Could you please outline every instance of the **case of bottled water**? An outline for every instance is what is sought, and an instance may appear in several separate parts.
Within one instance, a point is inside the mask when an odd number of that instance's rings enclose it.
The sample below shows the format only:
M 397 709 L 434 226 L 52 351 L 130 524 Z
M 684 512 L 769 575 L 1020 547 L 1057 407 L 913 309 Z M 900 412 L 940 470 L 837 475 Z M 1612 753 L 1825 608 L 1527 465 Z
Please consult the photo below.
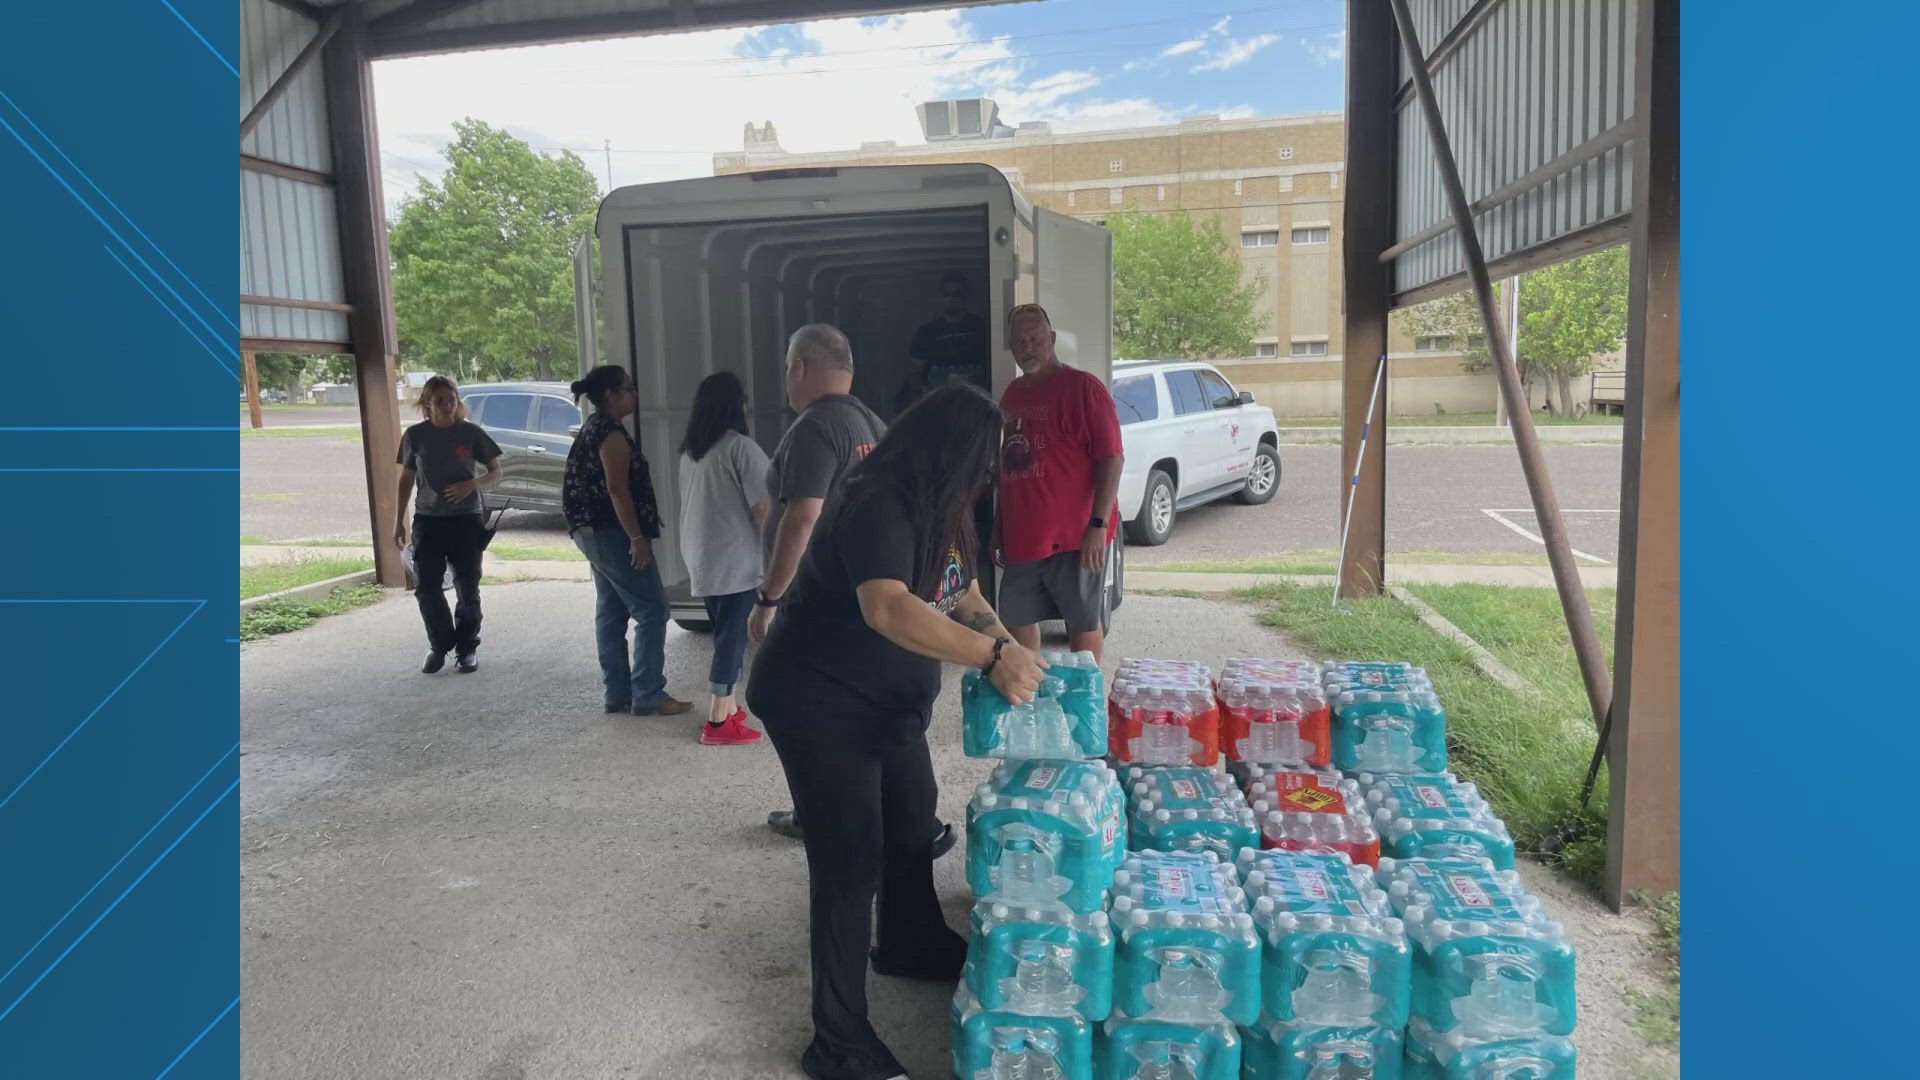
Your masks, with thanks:
M 1382 838 L 1382 853 L 1397 859 L 1424 858 L 1488 858 L 1501 870 L 1514 869 L 1515 850 L 1511 834 L 1473 784 L 1461 782 L 1451 772 L 1377 775 L 1362 773 L 1357 777 Z
M 1225 861 L 1240 849 L 1258 844 L 1258 823 L 1242 792 L 1221 772 L 1193 766 L 1146 767 L 1132 766 L 1126 773 L 1129 811 L 1129 847 L 1134 850 L 1185 851 L 1211 851 Z
M 1218 1015 L 1235 1024 L 1251 1023 L 1259 1016 L 1259 937 L 1233 866 L 1203 852 L 1135 852 L 1115 875 L 1111 911 L 1117 941 L 1114 1001 L 1116 1014 L 1204 1023 Z
M 1262 766 L 1248 766 L 1247 795 L 1261 827 L 1262 847 L 1286 850 L 1344 852 L 1353 863 L 1374 866 L 1382 850 L 1381 838 L 1371 819 L 1359 784 L 1330 770 L 1320 770 L 1297 766 L 1269 769 Z
M 1095 1039 L 1096 1075 L 1102 1080 L 1241 1080 L 1242 1061 L 1241 1042 L 1235 1026 L 1217 1019 L 1209 1023 L 1185 1023 L 1166 1019 L 1113 1017 Z
M 1124 659 L 1115 673 L 1109 698 L 1109 757 L 1119 763 L 1212 766 L 1219 760 L 1218 710 L 1209 667 L 1195 662 L 1146 659 Z
M 1033 702 L 1014 706 L 978 671 L 969 672 L 962 678 L 963 750 L 970 757 L 996 757 L 1010 760 L 1096 757 L 1106 753 L 1108 737 L 1103 712 L 1105 678 L 1090 652 L 1046 652 L 1041 655 L 1050 665 Z
M 1550 1035 L 1504 1038 L 1477 1038 L 1460 1032 L 1438 1033 L 1417 1017 L 1407 1028 L 1405 1080 L 1576 1080 L 1577 1052 L 1569 1038 Z
M 1264 1017 L 1258 1024 L 1243 1028 L 1244 1080 L 1400 1080 L 1403 1074 L 1403 1039 L 1400 1027 L 1372 1026 L 1343 1027 L 1319 1025 L 1303 1021 L 1279 1021 Z
M 984 1007 L 1051 1014 L 1073 1012 L 1091 1021 L 1103 1020 L 1111 1010 L 1114 969 L 1114 940 L 1107 912 L 1076 913 L 1034 891 L 1031 904 L 1006 897 L 978 901 L 973 909 L 965 980 Z M 1001 867 L 1008 871 L 1011 852 Z M 1002 893 L 1021 891 L 1017 884 Z
M 1355 865 L 1342 853 L 1245 850 L 1236 862 L 1262 938 L 1262 1000 L 1267 1017 L 1328 1027 L 1404 1026 L 1409 1014 L 1411 955 L 1404 924 L 1392 914 L 1386 895 L 1377 886 L 1371 868 Z
M 1328 708 L 1319 665 L 1305 661 L 1234 659 L 1227 661 L 1216 687 L 1222 746 L 1229 760 L 1271 765 L 1297 763 L 1325 766 L 1330 764 L 1332 751 Z
M 1033 1014 L 984 1007 L 965 983 L 958 989 L 951 1009 L 953 1069 L 958 1080 L 1093 1080 L 1092 1024 L 1077 1013 Z
M 1428 859 L 1396 860 L 1382 857 L 1377 875 L 1414 946 L 1411 1011 L 1435 1032 L 1488 1040 L 1519 1039 L 1537 1035 L 1570 1035 L 1576 1022 L 1575 957 L 1563 927 L 1549 916 L 1513 870 L 1500 870 L 1486 859 Z
M 1003 888 L 1018 890 L 1017 896 L 1031 897 L 1035 890 L 1050 891 L 1056 903 L 1078 913 L 1101 911 L 1115 869 L 1126 854 L 1121 832 L 1124 799 L 1116 775 L 1103 762 L 1076 760 L 1030 760 L 1001 763 L 975 792 L 967 810 L 967 882 L 978 899 L 997 898 Z
M 1332 699 L 1333 763 L 1350 772 L 1438 772 L 1447 769 L 1446 717 L 1437 696 L 1430 690 L 1344 691 Z

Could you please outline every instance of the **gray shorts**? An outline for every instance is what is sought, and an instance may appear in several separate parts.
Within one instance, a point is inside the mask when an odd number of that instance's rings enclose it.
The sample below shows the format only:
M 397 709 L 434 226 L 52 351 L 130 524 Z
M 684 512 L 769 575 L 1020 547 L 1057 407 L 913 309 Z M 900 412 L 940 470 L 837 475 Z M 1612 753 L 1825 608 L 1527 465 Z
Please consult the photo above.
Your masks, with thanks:
M 1070 633 L 1105 632 L 1109 617 L 1104 571 L 1094 572 L 1082 568 L 1080 551 L 1063 551 L 1039 561 L 1007 565 L 1001 573 L 997 611 L 1004 625 L 1014 629 L 1057 618 L 1064 620 Z

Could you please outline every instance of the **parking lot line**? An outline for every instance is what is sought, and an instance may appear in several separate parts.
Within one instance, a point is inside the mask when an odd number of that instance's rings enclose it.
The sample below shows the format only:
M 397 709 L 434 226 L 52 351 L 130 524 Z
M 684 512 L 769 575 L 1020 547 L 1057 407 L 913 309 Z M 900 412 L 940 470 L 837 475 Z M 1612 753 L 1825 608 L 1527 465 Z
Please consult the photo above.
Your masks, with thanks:
M 1534 542 L 1545 546 L 1544 538 L 1526 529 L 1505 517 L 1504 513 L 1532 512 L 1533 511 L 1501 510 L 1482 508 L 1482 512 L 1509 529 Z M 1575 549 L 1570 549 L 1575 556 L 1602 565 L 1612 565 L 1609 560 Z M 1577 511 L 1563 510 L 1562 513 L 1602 513 L 1619 511 Z

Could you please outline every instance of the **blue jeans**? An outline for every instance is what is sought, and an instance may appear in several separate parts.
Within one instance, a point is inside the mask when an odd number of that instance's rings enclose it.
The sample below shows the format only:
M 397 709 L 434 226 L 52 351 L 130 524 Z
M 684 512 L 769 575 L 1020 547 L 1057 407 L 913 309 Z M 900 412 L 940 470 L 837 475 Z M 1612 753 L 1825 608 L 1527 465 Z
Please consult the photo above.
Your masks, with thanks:
M 595 633 L 604 686 L 604 705 L 651 707 L 665 699 L 664 644 L 669 602 L 655 562 L 642 571 L 632 568 L 628 537 L 620 527 L 593 527 L 576 530 L 571 537 L 590 564 L 596 589 Z M 630 663 L 627 654 L 627 626 L 630 621 L 636 625 Z
M 738 593 L 702 597 L 712 628 L 715 647 L 710 669 L 710 692 L 717 697 L 731 696 L 740 680 L 748 637 L 748 627 L 757 596 L 757 589 Z

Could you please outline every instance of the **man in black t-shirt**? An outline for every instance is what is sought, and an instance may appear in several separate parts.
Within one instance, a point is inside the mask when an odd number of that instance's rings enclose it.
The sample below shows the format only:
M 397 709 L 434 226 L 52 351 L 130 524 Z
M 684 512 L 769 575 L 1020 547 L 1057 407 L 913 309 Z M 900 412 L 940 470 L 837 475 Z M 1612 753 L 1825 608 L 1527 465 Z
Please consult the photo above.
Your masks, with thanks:
M 941 278 L 942 315 L 918 328 L 908 349 L 912 369 L 892 400 L 892 415 L 898 416 L 932 389 L 955 379 L 974 384 L 984 391 L 991 391 L 989 330 L 985 318 L 967 311 L 968 284 L 959 271 L 950 271 Z
M 764 580 L 749 627 L 754 642 L 764 643 L 779 606 L 795 576 L 824 505 L 841 488 L 848 470 L 871 450 L 885 432 L 885 424 L 861 401 L 852 395 L 853 361 L 846 336 L 830 324 L 816 323 L 800 327 L 789 339 L 785 380 L 788 402 L 800 415 L 785 432 L 772 457 L 768 481 L 770 507 L 764 534 L 766 555 Z M 790 810 L 769 814 L 769 827 L 786 835 L 799 837 L 801 828 Z M 953 845 L 950 826 L 936 844 L 936 856 Z

